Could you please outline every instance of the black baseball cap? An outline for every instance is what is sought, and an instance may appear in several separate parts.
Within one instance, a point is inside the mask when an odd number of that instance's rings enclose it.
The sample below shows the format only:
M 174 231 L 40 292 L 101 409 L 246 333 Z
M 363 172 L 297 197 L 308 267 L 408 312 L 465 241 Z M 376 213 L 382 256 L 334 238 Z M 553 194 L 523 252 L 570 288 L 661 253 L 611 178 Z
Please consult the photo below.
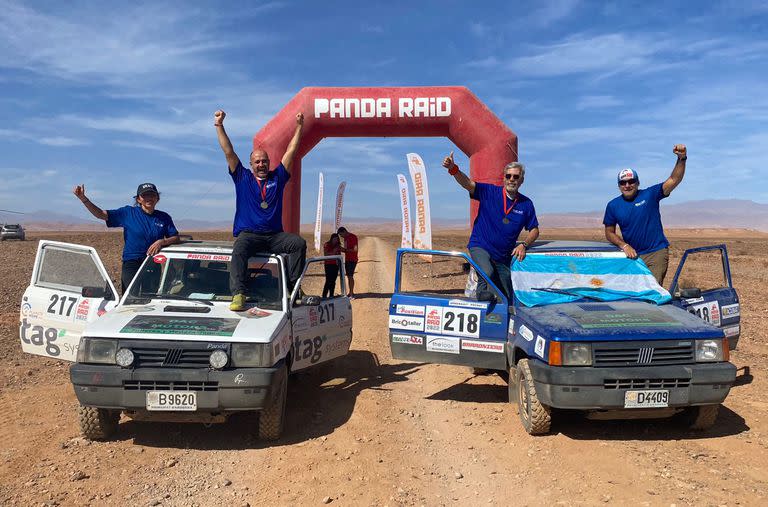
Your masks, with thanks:
M 136 197 L 140 196 L 148 192 L 153 192 L 159 195 L 159 191 L 158 191 L 156 186 L 152 183 L 142 183 L 137 187 Z

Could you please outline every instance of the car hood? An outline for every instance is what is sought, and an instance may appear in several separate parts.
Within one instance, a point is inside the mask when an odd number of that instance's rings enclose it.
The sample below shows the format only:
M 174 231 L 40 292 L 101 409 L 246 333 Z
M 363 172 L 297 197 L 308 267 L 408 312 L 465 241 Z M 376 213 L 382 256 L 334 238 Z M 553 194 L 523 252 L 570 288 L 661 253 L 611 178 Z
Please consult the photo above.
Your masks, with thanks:
M 172 302 L 156 302 L 146 305 L 121 305 L 88 324 L 82 336 L 112 338 L 191 341 L 217 341 L 262 343 L 269 342 L 279 329 L 287 324 L 286 313 L 282 311 L 266 310 L 252 308 L 244 312 L 231 312 L 226 304 L 216 304 L 212 306 L 205 306 L 192 303 L 174 301 Z
M 672 305 L 656 305 L 644 302 L 625 301 L 606 303 L 602 302 L 568 303 L 537 307 L 518 307 L 514 318 L 533 327 L 540 334 L 545 334 L 551 339 L 566 341 L 646 340 L 661 339 L 720 338 L 724 336 L 722 330 L 679 308 Z

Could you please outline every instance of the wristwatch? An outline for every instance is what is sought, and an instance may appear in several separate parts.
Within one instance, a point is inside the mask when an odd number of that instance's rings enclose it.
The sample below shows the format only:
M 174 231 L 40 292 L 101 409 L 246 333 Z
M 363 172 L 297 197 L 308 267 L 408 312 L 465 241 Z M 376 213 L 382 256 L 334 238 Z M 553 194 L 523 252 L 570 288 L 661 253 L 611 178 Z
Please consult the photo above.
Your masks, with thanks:
M 523 240 L 520 244 L 527 250 L 527 249 L 529 245 L 524 241 Z

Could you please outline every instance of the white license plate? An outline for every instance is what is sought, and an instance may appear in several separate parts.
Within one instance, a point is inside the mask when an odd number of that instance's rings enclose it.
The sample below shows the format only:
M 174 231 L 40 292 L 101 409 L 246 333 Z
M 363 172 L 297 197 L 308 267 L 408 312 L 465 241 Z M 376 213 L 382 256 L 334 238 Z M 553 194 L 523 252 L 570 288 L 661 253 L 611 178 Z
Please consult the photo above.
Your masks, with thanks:
M 146 409 L 152 411 L 195 411 L 197 407 L 196 400 L 196 392 L 151 391 L 148 391 L 146 397 Z
M 632 390 L 626 392 L 624 406 L 626 408 L 651 408 L 668 407 L 669 401 L 669 390 Z

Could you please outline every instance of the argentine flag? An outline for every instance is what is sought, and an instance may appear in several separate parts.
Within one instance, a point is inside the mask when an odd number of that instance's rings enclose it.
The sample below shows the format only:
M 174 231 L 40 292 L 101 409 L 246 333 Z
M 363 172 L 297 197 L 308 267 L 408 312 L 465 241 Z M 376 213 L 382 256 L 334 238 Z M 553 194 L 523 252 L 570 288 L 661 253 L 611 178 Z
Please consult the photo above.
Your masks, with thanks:
M 511 267 L 511 276 L 515 297 L 527 307 L 570 302 L 584 298 L 605 301 L 611 301 L 629 298 L 645 300 L 657 304 L 668 303 L 671 299 L 669 292 L 658 284 L 648 268 L 641 259 L 629 259 L 621 252 L 571 252 L 567 253 L 530 253 L 521 261 L 513 260 Z

